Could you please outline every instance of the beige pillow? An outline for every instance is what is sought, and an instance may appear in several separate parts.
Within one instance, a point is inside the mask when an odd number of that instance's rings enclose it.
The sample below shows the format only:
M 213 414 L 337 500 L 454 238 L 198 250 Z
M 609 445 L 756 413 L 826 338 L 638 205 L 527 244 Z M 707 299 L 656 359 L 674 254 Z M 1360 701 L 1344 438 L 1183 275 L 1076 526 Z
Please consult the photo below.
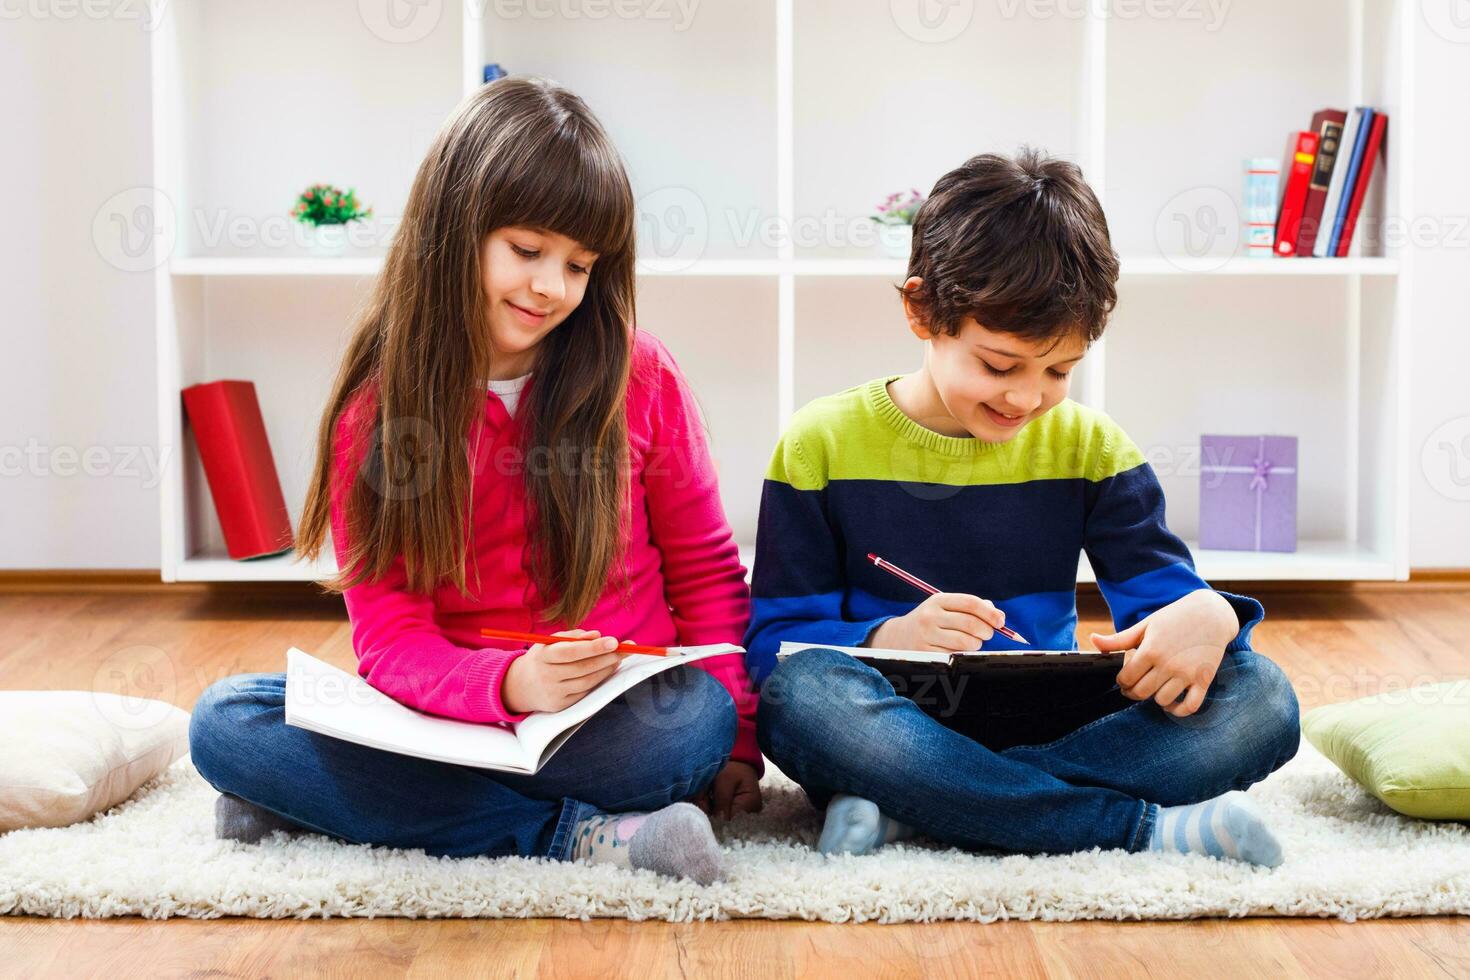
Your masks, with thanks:
M 0 833 L 26 827 L 60 827 L 84 820 L 127 799 L 141 786 L 188 752 L 189 712 L 163 701 L 84 691 L 0 691 Z

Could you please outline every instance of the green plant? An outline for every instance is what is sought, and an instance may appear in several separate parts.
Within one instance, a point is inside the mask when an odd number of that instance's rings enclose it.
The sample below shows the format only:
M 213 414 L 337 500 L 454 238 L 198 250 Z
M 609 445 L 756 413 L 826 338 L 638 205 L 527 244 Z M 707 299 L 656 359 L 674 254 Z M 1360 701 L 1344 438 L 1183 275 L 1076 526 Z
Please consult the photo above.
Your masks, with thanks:
M 872 221 L 885 225 L 911 225 L 918 210 L 926 198 L 918 189 L 913 188 L 906 200 L 901 192 L 894 192 L 876 206 L 877 213 L 871 216 Z
M 326 184 L 313 184 L 299 195 L 295 207 L 290 211 L 291 216 L 304 223 L 318 226 L 323 225 L 344 224 L 372 216 L 372 207 L 359 211 L 354 188 L 344 192 L 335 186 Z

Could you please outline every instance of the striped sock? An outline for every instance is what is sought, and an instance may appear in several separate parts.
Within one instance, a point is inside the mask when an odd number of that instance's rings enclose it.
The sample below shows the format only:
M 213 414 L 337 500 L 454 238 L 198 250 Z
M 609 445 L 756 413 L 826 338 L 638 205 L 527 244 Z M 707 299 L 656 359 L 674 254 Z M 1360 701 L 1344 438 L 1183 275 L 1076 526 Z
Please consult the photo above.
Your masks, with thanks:
M 1282 848 L 1266 825 L 1254 802 L 1244 792 L 1234 791 L 1194 805 L 1159 807 L 1148 850 L 1178 853 L 1191 853 L 1238 860 L 1274 868 L 1283 863 Z
M 823 830 L 818 843 L 818 850 L 824 854 L 867 854 L 888 843 L 912 837 L 915 833 L 913 828 L 883 815 L 876 804 L 864 798 L 840 794 L 832 797 L 827 808 Z

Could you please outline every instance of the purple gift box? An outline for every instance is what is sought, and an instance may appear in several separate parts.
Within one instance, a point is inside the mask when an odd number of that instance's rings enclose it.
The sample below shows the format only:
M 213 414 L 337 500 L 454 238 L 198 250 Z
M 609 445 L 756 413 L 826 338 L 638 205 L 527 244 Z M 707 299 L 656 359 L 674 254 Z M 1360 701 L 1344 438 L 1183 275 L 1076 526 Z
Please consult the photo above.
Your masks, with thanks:
M 1291 552 L 1297 551 L 1297 438 L 1293 436 L 1201 436 L 1199 531 L 1199 547 L 1208 549 Z

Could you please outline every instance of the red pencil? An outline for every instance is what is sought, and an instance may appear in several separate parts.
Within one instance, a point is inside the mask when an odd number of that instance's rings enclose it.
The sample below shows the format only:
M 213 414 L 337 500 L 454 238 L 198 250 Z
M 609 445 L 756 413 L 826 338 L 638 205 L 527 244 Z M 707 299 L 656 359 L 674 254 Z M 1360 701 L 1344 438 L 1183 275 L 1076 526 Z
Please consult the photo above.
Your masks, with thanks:
M 516 631 L 482 628 L 481 632 L 484 637 L 524 642 L 545 644 L 574 641 L 575 637 L 564 637 Z M 660 656 L 666 656 L 670 653 L 668 647 L 641 645 L 625 641 L 620 643 L 615 652 L 629 654 L 636 653 Z
M 938 594 L 940 590 L 893 564 L 871 553 L 866 556 L 873 564 L 930 595 Z M 1030 645 L 1028 641 L 1018 633 L 1005 626 L 995 627 L 996 631 L 1018 642 Z

